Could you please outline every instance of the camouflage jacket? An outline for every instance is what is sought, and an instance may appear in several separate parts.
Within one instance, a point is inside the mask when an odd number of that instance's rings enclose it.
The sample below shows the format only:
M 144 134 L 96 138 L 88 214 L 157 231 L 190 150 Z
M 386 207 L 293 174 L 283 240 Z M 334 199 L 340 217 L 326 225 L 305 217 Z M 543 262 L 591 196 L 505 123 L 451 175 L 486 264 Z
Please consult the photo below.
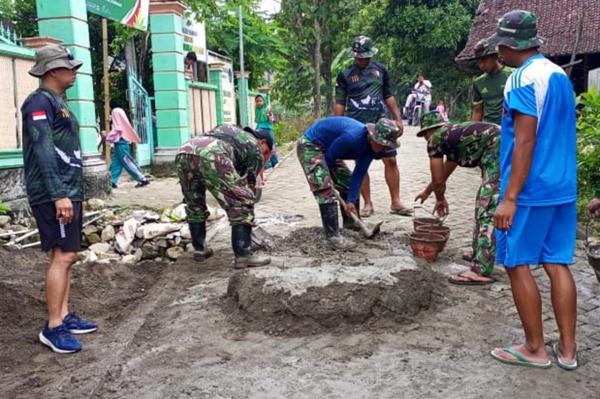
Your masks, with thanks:
M 250 185 L 254 187 L 258 176 L 263 167 L 264 161 L 262 152 L 260 148 L 258 139 L 253 135 L 235 126 L 229 125 L 219 125 L 204 135 L 195 137 L 184 143 L 180 149 L 180 153 L 191 154 L 200 156 L 203 151 L 213 151 L 221 153 L 225 156 L 232 160 L 238 175 L 246 177 Z
M 42 87 L 33 92 L 25 101 L 22 107 L 23 146 L 24 169 L 28 198 L 31 205 L 53 202 L 58 199 L 67 197 L 75 201 L 83 201 L 83 181 L 81 152 L 78 121 L 67 105 L 63 98 L 49 90 Z
M 482 156 L 486 151 L 494 146 L 497 147 L 500 130 L 498 126 L 490 123 L 476 122 L 466 122 L 447 126 L 436 129 L 428 142 L 427 150 L 430 157 L 435 158 L 441 158 L 445 156 L 447 160 L 455 162 L 461 166 L 466 167 L 479 167 Z

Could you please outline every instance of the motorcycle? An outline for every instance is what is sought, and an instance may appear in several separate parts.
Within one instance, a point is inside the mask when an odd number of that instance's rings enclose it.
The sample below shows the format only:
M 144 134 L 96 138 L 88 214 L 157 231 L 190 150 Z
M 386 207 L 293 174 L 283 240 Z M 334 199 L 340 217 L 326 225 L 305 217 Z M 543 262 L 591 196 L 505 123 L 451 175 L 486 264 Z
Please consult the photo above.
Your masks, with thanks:
M 428 93 L 421 91 L 413 90 L 412 93 L 415 96 L 409 107 L 405 109 L 405 116 L 409 124 L 409 125 L 416 126 L 420 124 L 421 117 L 425 111 L 424 109 Z

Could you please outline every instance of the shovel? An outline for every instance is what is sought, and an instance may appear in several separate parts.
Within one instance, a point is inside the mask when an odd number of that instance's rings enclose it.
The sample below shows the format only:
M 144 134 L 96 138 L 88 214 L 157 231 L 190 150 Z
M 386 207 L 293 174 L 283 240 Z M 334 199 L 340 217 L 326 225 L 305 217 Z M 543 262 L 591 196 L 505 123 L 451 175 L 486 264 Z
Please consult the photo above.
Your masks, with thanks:
M 383 221 L 378 222 L 372 228 L 367 226 L 356 214 L 350 212 L 350 216 L 356 224 L 358 224 L 364 236 L 369 239 L 373 237 L 380 232 L 381 225 L 383 224 Z M 341 197 L 337 190 L 333 190 L 337 199 L 345 209 L 346 203 Z
M 263 249 L 268 250 L 272 249 L 274 245 L 273 240 L 273 236 L 261 227 L 256 225 L 252 230 L 251 238 L 252 244 L 256 249 Z

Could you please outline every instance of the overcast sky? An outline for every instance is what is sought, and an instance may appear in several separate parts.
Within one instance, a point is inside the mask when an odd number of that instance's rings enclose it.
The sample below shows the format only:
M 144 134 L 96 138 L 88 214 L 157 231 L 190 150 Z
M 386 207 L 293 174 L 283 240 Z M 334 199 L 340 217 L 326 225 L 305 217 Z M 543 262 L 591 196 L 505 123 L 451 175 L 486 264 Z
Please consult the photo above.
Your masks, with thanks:
M 280 6 L 281 0 L 261 0 L 261 10 L 269 14 L 273 14 L 278 12 L 280 10 Z

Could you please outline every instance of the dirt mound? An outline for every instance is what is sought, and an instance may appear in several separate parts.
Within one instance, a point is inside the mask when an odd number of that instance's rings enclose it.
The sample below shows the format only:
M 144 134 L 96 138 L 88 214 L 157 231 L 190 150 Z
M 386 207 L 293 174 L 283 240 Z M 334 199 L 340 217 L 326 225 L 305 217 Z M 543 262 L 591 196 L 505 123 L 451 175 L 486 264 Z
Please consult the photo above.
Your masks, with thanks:
M 47 317 L 44 281 L 45 267 L 49 258 L 40 251 L 31 249 L 16 251 L 8 251 L 0 248 L 0 318 L 3 327 L 0 331 L 0 369 L 18 374 L 21 367 L 23 373 L 28 374 L 37 368 L 36 359 L 39 357 L 46 374 L 50 375 L 54 367 L 65 367 L 57 363 L 48 364 L 43 358 L 52 354 L 38 342 L 37 335 Z M 102 334 L 103 327 L 112 325 L 128 314 L 145 296 L 147 291 L 157 280 L 165 264 L 151 262 L 132 266 L 117 264 L 92 264 L 74 267 L 71 297 L 71 306 L 73 310 L 98 323 L 100 327 L 98 334 Z

